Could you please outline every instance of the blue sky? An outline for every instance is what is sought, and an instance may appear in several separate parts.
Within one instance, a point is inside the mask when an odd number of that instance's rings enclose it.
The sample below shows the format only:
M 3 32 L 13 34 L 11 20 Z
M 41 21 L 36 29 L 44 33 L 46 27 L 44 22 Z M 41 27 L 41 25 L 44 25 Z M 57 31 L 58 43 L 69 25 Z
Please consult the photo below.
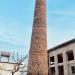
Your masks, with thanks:
M 30 45 L 31 33 L 32 32 L 33 18 L 34 10 L 35 0 L 0 0 L 0 50 L 13 51 L 17 52 L 17 51 L 22 54 L 24 55 L 24 54 L 28 53 Z M 47 24 L 48 40 L 48 49 L 57 45 L 73 38 L 75 38 L 75 0 L 47 0 Z

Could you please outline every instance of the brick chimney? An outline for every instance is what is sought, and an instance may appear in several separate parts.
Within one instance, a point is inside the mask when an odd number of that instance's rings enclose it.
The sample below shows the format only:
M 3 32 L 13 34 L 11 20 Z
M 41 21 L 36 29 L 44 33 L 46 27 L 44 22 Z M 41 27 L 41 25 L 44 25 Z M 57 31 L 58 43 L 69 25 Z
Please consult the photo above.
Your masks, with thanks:
M 29 54 L 28 68 L 27 75 L 48 75 L 48 63 L 47 56 L 48 58 L 47 53 L 47 38 L 46 23 L 46 0 L 36 0 L 35 8 L 34 15 L 33 27 L 31 41 L 30 49 Z

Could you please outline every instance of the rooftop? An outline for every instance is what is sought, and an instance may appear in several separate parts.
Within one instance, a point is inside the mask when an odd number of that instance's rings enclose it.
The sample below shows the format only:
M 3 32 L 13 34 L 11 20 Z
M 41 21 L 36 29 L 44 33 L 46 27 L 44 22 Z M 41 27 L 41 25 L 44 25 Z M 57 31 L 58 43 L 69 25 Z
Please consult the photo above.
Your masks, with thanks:
M 61 48 L 68 45 L 72 43 L 75 43 L 75 37 L 74 39 L 67 41 L 61 44 L 49 49 L 48 52 L 55 50 L 59 48 Z

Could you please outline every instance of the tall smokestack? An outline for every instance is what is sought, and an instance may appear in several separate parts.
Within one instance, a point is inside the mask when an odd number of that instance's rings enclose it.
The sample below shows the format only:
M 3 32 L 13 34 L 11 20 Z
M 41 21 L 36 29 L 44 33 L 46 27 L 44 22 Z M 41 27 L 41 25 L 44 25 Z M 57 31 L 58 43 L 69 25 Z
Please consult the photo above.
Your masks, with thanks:
M 29 54 L 28 68 L 27 75 L 48 75 L 48 63 L 47 56 L 48 58 L 47 53 L 47 38 L 46 23 L 46 0 L 36 0 L 35 8 L 34 15 L 33 27 L 31 40 L 31 44 Z

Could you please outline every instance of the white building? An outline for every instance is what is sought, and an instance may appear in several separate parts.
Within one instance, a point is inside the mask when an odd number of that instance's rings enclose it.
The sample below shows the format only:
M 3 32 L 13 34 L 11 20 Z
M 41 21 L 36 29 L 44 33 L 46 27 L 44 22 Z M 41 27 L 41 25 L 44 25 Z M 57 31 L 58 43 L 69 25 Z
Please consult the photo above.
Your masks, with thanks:
M 49 75 L 75 75 L 75 39 L 73 39 L 71 40 L 59 45 L 48 50 L 49 62 Z
M 9 63 L 3 62 L 1 63 L 0 61 L 0 75 L 12 75 L 12 70 L 16 69 L 17 68 L 17 64 L 13 63 Z M 13 74 L 14 75 L 20 75 L 20 72 L 18 71 Z
M 10 56 L 11 58 L 10 54 L 11 56 L 10 52 L 1 51 L 0 54 L 0 75 L 18 75 L 21 73 L 18 71 L 16 70 L 18 70 L 19 64 L 10 60 Z M 14 73 L 15 74 L 13 74 L 13 73 Z
M 6 75 L 4 74 L 9 75 L 26 75 L 27 69 L 27 64 L 24 64 L 27 62 L 23 60 L 27 60 L 25 59 L 29 56 L 28 55 L 23 58 L 19 59 L 18 55 L 17 57 L 13 56 L 10 52 L 1 51 L 0 54 L 0 75 Z

